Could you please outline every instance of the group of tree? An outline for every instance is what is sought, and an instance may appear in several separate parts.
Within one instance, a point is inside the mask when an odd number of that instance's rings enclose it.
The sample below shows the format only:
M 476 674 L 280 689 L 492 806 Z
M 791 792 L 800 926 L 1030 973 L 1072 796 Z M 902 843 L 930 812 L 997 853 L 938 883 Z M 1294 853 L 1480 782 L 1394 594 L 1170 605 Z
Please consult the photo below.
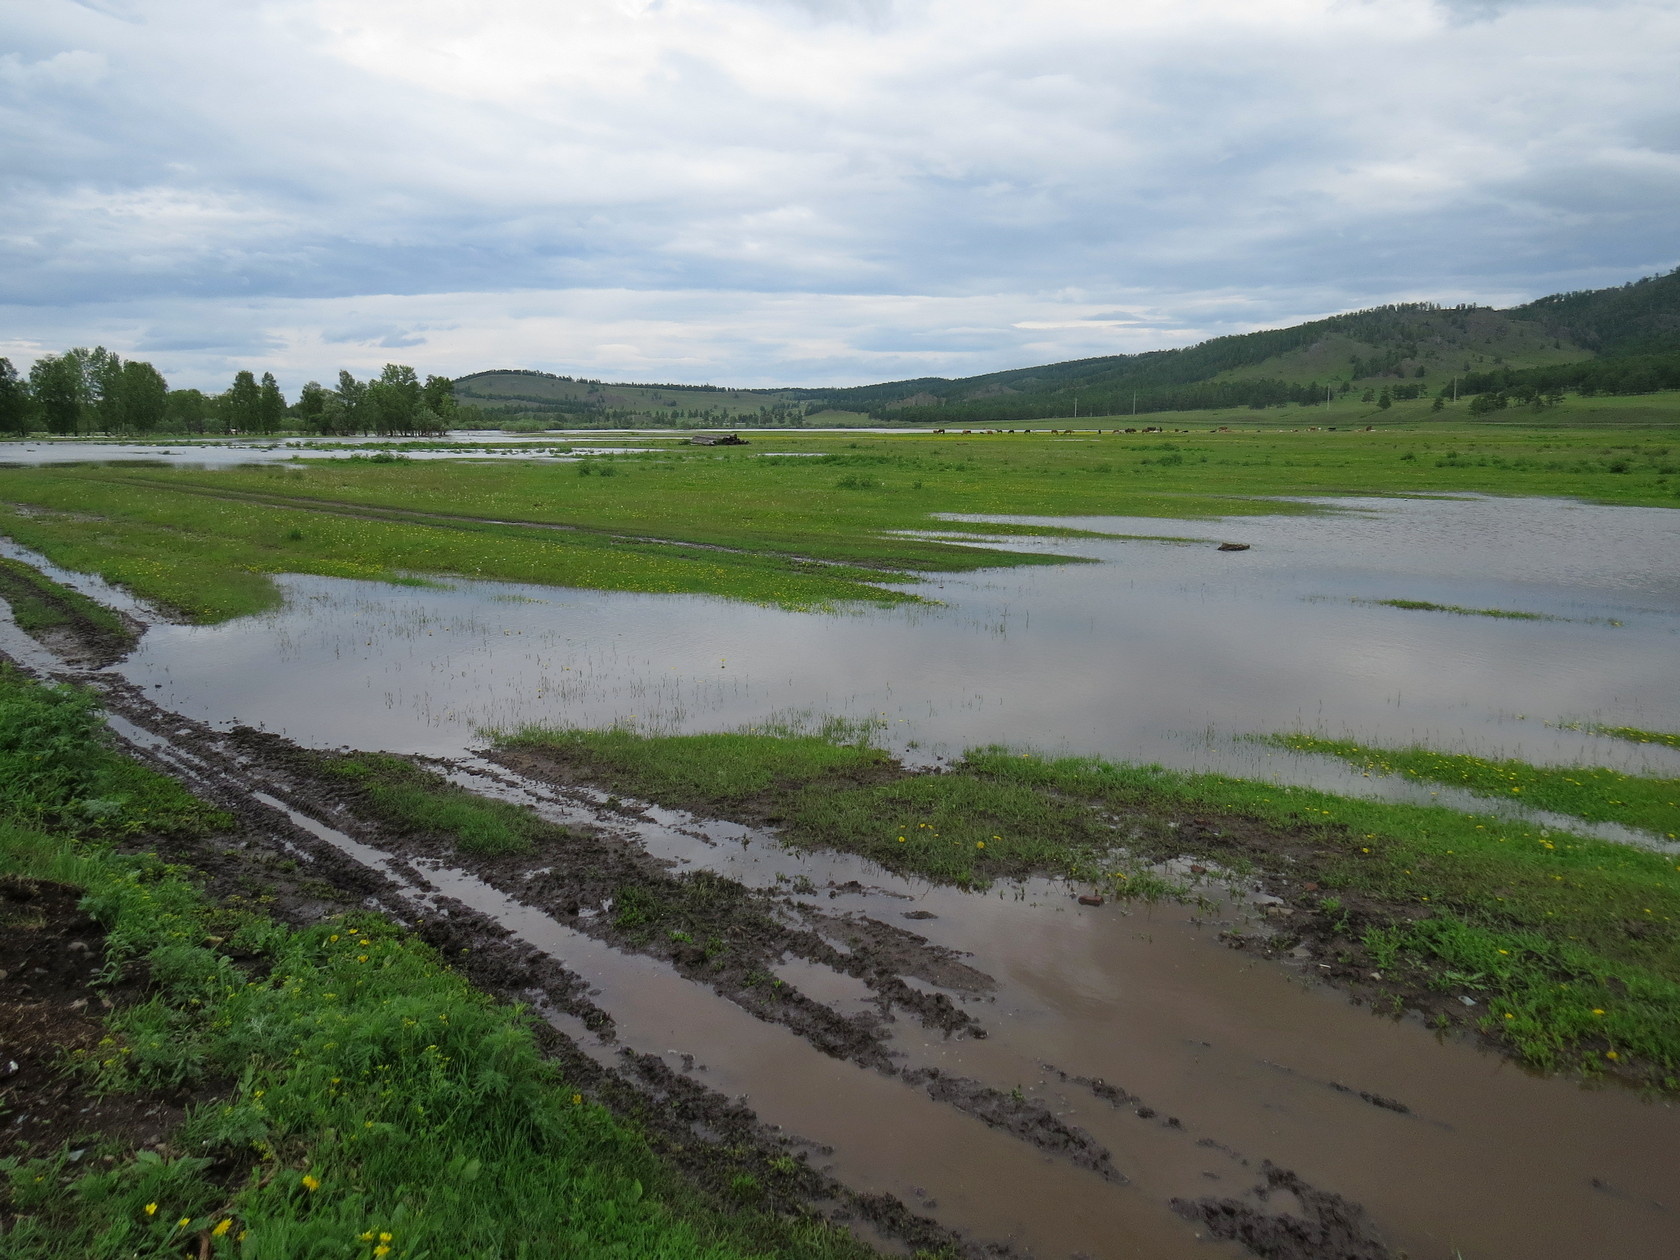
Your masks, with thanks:
M 378 377 L 362 382 L 347 371 L 340 371 L 336 390 L 312 381 L 304 385 L 297 400 L 289 404 L 273 374 L 238 370 L 226 391 L 210 394 L 194 388 L 170 389 L 163 375 L 149 362 L 123 359 L 103 346 L 41 356 L 23 376 L 7 358 L 0 358 L 0 433 L 22 435 L 41 431 L 55 435 L 103 434 L 133 436 L 157 433 L 267 435 L 293 430 L 323 435 L 377 434 L 391 436 L 441 435 L 456 422 L 459 412 L 450 378 L 432 375 L 422 382 L 410 365 L 387 364 Z
M 53 434 L 73 434 L 92 431 L 117 432 L 148 432 L 163 426 L 168 413 L 168 386 L 162 375 L 149 363 L 123 359 L 102 347 L 73 349 L 61 355 L 46 355 L 32 366 L 27 377 L 20 376 L 8 358 L 0 358 L 0 432 L 24 433 L 42 429 Z

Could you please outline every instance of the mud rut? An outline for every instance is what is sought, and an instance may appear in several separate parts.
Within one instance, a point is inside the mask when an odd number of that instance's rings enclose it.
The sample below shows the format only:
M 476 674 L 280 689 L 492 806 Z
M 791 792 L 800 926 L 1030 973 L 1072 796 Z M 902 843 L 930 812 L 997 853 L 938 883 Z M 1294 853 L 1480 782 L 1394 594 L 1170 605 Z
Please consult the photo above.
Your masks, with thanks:
M 1030 1027 L 1017 1027 L 1011 984 L 985 971 L 986 957 L 940 941 L 938 931 L 971 910 L 1007 911 L 1000 899 L 907 885 L 848 855 L 790 855 L 763 832 L 609 797 L 603 790 L 548 780 L 529 757 L 430 764 L 460 787 L 527 806 L 568 830 L 566 843 L 515 857 L 476 857 L 372 819 L 341 780 L 323 778 L 316 755 L 260 730 L 217 731 L 160 708 L 119 675 L 66 670 L 8 624 L 0 645 L 24 667 L 100 689 L 116 733 L 135 753 L 237 817 L 237 834 L 163 845 L 159 852 L 199 870 L 213 896 L 258 899 L 276 917 L 299 923 L 354 909 L 375 909 L 410 927 L 489 993 L 530 1005 L 542 1018 L 543 1046 L 583 1088 L 648 1129 L 657 1147 L 699 1182 L 723 1194 L 742 1171 L 758 1179 L 771 1206 L 845 1222 L 886 1250 L 950 1248 L 962 1255 L 1382 1257 L 1452 1253 L 1418 1221 L 1377 1221 L 1359 1204 L 1290 1170 L 1292 1142 L 1269 1152 L 1265 1127 L 1239 1122 L 1223 1134 L 1169 1113 L 1186 1095 L 1157 1068 L 1124 1085 L 1062 1068 L 1040 1056 Z M 1453 1124 L 1358 1082 L 1322 1077 L 1261 1057 L 1258 1062 L 1346 1123 L 1349 1107 L 1421 1130 Z M 1129 933 L 1139 940 L 1192 925 L 1183 959 L 1234 957 L 1215 938 L 1263 934 L 1260 898 L 1235 890 L 1206 924 L 1187 912 Z M 656 899 L 703 890 L 702 933 L 687 941 L 639 931 L 614 910 L 629 889 Z M 1554 1187 L 1560 1198 L 1638 1217 L 1637 1237 L 1671 1235 L 1673 1202 L 1597 1177 L 1590 1186 Z M 1661 1254 L 1634 1244 L 1598 1253 L 1573 1246 L 1509 1254 Z M 1068 901 L 1070 891 L 1041 881 L 1015 896 Z M 1201 1041 L 1176 1052 L 1197 1061 L 1220 1053 Z M 1046 1053 L 1069 1047 L 1047 1036 Z

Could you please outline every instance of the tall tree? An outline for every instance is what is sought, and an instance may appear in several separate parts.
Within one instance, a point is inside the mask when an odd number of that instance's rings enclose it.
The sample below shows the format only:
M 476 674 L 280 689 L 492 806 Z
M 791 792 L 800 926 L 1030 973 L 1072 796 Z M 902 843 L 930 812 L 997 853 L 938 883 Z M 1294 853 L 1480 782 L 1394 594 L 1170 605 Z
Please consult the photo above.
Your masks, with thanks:
M 304 383 L 295 409 L 301 426 L 306 431 L 320 433 L 328 431 L 324 426 L 324 418 L 330 393 L 317 382 L 312 380 Z
M 129 431 L 148 434 L 161 426 L 167 413 L 169 392 L 166 380 L 150 362 L 130 360 L 121 365 L 118 387 L 120 428 Z
M 348 370 L 339 371 L 337 395 L 341 405 L 336 421 L 337 427 L 334 431 L 342 433 L 367 432 L 372 426 L 370 415 L 371 407 L 368 399 L 369 383 L 358 381 Z
M 14 434 L 24 434 L 29 431 L 33 417 L 32 401 L 26 380 L 22 379 L 9 359 L 0 356 L 0 432 Z
M 368 387 L 368 401 L 373 407 L 376 431 L 388 435 L 416 433 L 422 397 L 422 387 L 413 368 L 406 365 L 386 364 L 378 379 Z
M 257 404 L 257 418 L 259 431 L 270 434 L 280 431 L 286 412 L 286 402 L 272 373 L 264 371 L 259 388 Z
M 240 370 L 235 376 L 233 383 L 223 396 L 223 412 L 229 432 L 248 433 L 260 431 L 260 409 L 261 391 L 253 374 L 248 370 Z
M 206 432 L 210 418 L 210 401 L 199 389 L 187 388 L 170 391 L 167 396 L 167 427 L 173 430 L 196 434 Z
M 430 411 L 448 428 L 455 422 L 459 405 L 454 393 L 454 383 L 450 378 L 436 375 L 428 375 L 422 390 L 422 406 Z
M 62 435 L 76 434 L 80 429 L 87 398 L 87 390 L 81 364 L 71 352 L 64 355 L 46 355 L 36 361 L 29 370 L 31 391 L 49 432 Z

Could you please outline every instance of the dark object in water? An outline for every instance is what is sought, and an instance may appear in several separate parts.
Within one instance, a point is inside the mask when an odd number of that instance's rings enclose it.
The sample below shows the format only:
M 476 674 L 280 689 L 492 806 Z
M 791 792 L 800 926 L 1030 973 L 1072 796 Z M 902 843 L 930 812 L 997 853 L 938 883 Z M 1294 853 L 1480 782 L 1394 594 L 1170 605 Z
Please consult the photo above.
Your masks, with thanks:
M 1224 552 L 1231 552 L 1244 551 L 1250 549 L 1250 544 L 1224 542 L 1219 545 L 1218 550 Z

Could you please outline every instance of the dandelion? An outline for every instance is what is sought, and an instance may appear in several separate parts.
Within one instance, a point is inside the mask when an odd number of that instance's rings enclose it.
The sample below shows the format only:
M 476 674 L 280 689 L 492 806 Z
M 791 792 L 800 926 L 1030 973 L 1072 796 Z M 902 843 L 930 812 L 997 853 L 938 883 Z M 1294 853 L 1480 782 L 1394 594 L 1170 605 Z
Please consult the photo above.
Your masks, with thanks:
M 1592 1011 L 1592 1015 L 1601 1017 L 1606 1014 L 1605 1010 L 1601 1008 L 1594 1008 Z
M 150 1217 L 155 1216 L 159 1205 L 155 1202 L 149 1202 L 143 1209 L 146 1216 Z
M 1514 1020 L 1515 1017 L 1513 1013 L 1508 1012 L 1503 1015 L 1506 1020 Z
M 393 1239 L 393 1234 L 389 1232 L 381 1232 L 379 1235 L 379 1240 L 383 1243 L 390 1243 Z
M 1606 1052 L 1605 1057 L 1610 1060 L 1615 1061 L 1619 1059 L 1619 1053 L 1613 1050 L 1611 1050 Z
M 372 1250 L 375 1257 L 382 1257 L 388 1254 L 391 1250 L 390 1246 L 382 1243 L 377 1246 Z
M 185 1229 L 191 1222 L 191 1217 L 183 1217 L 178 1220 L 177 1225 L 177 1229 Z
M 572 1101 L 573 1105 L 581 1105 L 583 1100 L 581 1093 L 574 1093 L 572 1096 Z
M 976 844 L 977 849 L 983 850 L 986 846 L 985 841 L 977 841 Z
M 365 1243 L 370 1243 L 374 1241 L 375 1235 L 372 1230 L 362 1232 L 358 1237 L 358 1240 Z
M 312 1193 L 319 1189 L 322 1181 L 310 1174 L 304 1174 L 300 1180 L 300 1182 L 308 1191 Z
M 225 1218 L 213 1228 L 211 1232 L 214 1237 L 222 1237 L 227 1234 L 231 1226 L 232 1222 L 231 1218 Z

